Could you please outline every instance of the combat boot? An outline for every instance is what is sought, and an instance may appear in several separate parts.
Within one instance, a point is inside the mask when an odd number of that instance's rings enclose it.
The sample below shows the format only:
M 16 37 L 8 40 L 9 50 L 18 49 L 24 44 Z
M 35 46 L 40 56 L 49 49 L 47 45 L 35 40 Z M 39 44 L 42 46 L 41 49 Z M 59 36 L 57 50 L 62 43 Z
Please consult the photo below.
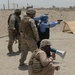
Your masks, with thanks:
M 8 50 L 10 54 L 14 53 L 11 46 L 8 45 Z

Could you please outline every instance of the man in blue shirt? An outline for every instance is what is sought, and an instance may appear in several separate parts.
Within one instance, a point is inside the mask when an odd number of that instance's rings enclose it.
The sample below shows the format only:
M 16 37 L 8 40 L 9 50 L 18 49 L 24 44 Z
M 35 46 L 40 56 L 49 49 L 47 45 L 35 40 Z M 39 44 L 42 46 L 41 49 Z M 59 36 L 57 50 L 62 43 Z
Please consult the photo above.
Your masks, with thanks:
M 49 28 L 51 28 L 57 25 L 58 24 L 60 24 L 61 20 L 57 20 L 57 22 L 48 22 L 48 15 L 41 15 L 43 16 L 36 17 L 34 18 L 36 25 L 38 29 L 39 37 L 40 39 L 37 44 L 38 45 L 38 49 L 39 48 L 41 40 L 45 39 L 49 39 L 49 33 L 50 35 L 49 30 Z M 55 60 L 55 53 L 57 53 L 57 51 L 60 51 L 53 48 L 50 48 L 50 51 L 54 53 L 52 54 Z M 65 53 L 65 52 L 64 51 L 64 53 Z
M 39 35 L 40 41 L 43 39 L 49 39 L 49 28 L 51 28 L 57 25 L 58 23 L 59 25 L 61 21 L 53 22 L 48 22 L 48 16 L 46 15 L 41 15 L 43 16 L 35 17 L 34 19 L 37 26 Z M 39 23 L 39 21 L 40 21 L 40 22 Z M 38 45 L 38 47 L 39 47 L 39 46 Z

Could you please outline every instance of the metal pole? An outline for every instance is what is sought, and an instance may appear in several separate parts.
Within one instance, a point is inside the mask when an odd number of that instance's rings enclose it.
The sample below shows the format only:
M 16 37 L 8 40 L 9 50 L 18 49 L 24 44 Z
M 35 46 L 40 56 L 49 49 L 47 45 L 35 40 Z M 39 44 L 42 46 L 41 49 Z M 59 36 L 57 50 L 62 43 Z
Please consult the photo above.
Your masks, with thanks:
M 15 9 L 15 3 L 13 3 L 13 9 Z
M 5 11 L 5 4 L 3 4 L 3 8 Z
M 17 5 L 17 10 L 18 8 L 18 3 Z
M 8 9 L 10 9 L 9 2 L 9 0 L 8 1 Z

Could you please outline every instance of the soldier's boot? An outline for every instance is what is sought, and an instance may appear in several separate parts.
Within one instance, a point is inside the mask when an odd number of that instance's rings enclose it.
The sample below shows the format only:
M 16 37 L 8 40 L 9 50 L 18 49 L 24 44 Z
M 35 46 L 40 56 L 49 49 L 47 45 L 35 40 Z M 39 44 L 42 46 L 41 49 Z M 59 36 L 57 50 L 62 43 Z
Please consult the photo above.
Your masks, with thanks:
M 21 56 L 21 58 L 19 62 L 20 62 L 19 66 L 25 66 L 26 64 L 24 62 L 26 59 L 28 52 L 29 51 L 23 50 Z
M 12 49 L 12 46 L 10 45 L 8 45 L 8 49 L 9 53 L 14 53 Z
M 25 63 L 20 61 L 19 67 L 20 66 L 25 66 L 26 64 Z
M 52 56 L 54 60 L 56 59 L 56 55 L 53 51 L 52 53 Z
M 24 59 L 20 59 L 20 63 L 19 66 L 25 66 L 27 64 L 23 62 L 27 59 L 22 60 Z

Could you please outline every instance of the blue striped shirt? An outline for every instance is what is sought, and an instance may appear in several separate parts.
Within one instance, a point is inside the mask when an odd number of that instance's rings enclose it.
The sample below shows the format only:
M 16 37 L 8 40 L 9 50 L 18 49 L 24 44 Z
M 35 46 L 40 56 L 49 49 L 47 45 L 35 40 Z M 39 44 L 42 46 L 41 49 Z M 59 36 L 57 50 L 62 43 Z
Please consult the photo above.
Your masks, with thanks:
M 45 22 L 40 22 L 38 26 L 40 27 L 40 31 L 43 32 L 47 31 L 46 30 L 46 28 L 51 28 L 57 25 L 59 23 L 57 22 L 51 22 L 43 23 Z M 40 18 L 41 16 L 37 17 L 34 17 L 34 21 L 40 20 Z
M 40 30 L 41 32 L 45 32 L 46 30 L 46 28 L 51 28 L 57 25 L 59 23 L 57 22 L 48 22 L 46 23 L 42 22 L 39 24 Z

